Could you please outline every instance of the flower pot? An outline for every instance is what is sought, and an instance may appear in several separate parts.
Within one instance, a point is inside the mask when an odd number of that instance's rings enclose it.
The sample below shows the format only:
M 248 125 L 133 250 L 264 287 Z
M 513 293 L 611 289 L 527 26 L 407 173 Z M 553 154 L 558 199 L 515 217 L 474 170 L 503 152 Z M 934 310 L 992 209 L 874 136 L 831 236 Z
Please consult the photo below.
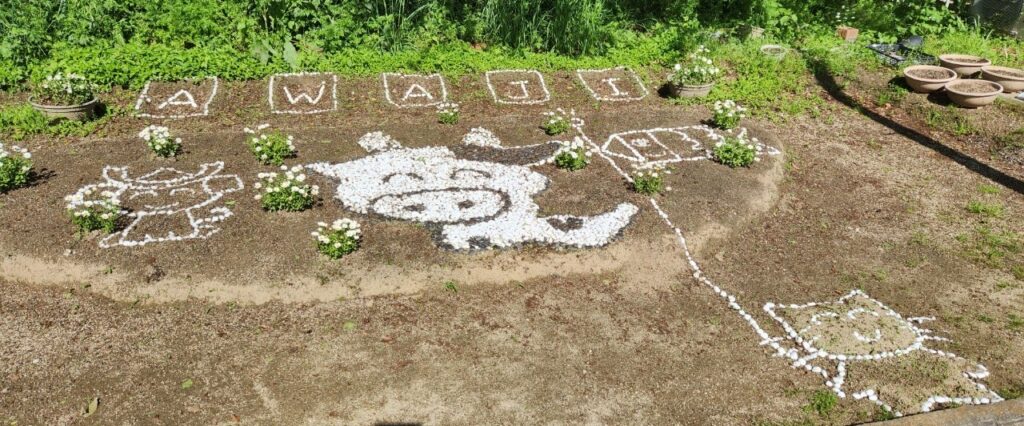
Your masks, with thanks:
M 702 85 L 671 85 L 672 93 L 674 97 L 681 98 L 685 98 L 704 97 L 708 95 L 715 84 L 713 83 Z
M 847 42 L 855 42 L 859 35 L 859 30 L 856 28 L 844 26 L 837 27 L 837 36 Z
M 777 45 L 767 44 L 760 47 L 761 53 L 772 59 L 781 61 L 785 57 L 788 52 L 787 48 Z
M 937 91 L 943 88 L 958 77 L 957 73 L 951 69 L 929 65 L 915 65 L 905 68 L 903 72 L 907 83 L 916 93 L 929 93 Z
M 976 108 L 988 105 L 994 102 L 998 95 L 1003 91 L 1003 87 L 999 84 L 994 82 L 983 80 L 955 80 L 945 86 L 948 97 L 956 104 L 966 108 Z
M 939 56 L 941 66 L 956 71 L 962 77 L 967 77 L 979 73 L 983 67 L 991 65 L 991 62 L 986 59 L 977 56 L 960 54 L 945 54 Z
M 1004 91 L 1009 93 L 1016 92 L 1020 92 L 1024 91 L 1024 70 L 1006 67 L 994 66 L 987 66 L 982 68 L 982 78 L 986 80 L 996 82 L 1003 86 Z
M 63 118 L 71 120 L 81 121 L 92 118 L 95 113 L 95 109 L 98 103 L 96 98 L 82 104 L 76 105 L 69 105 L 61 106 L 36 104 L 31 97 L 29 102 L 32 107 L 50 118 Z

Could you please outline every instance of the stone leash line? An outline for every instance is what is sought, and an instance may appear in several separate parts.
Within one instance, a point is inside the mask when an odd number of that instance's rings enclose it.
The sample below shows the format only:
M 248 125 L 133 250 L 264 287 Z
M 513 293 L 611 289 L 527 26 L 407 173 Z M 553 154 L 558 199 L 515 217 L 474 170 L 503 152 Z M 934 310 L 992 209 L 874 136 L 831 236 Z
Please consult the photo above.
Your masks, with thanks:
M 744 319 L 761 339 L 759 345 L 772 347 L 776 352 L 773 356 L 786 358 L 796 362 L 800 357 L 796 350 L 783 348 L 779 342 L 784 338 L 773 338 L 760 325 L 755 318 L 740 305 L 736 297 L 718 286 L 705 275 L 689 249 L 687 241 L 681 229 L 673 224 L 668 215 L 660 206 L 654 197 L 649 199 L 652 206 L 666 224 L 676 235 L 696 280 L 711 289 L 714 293 L 727 302 L 728 306 Z M 801 366 L 806 370 L 819 376 L 826 380 L 826 385 L 840 396 L 845 398 L 845 393 L 841 390 L 845 369 L 845 363 L 839 363 L 837 376 L 832 379 L 826 369 L 806 363 L 792 365 L 794 369 Z M 572 124 L 578 135 L 602 158 L 607 162 L 624 178 L 632 184 L 633 179 L 598 147 L 583 131 L 583 119 L 573 118 Z M 932 396 L 922 406 L 922 412 L 928 412 L 937 403 L 953 403 L 982 405 L 1002 401 L 1000 397 L 993 393 L 993 398 L 975 400 L 968 398 L 950 398 L 939 396 Z M 852 395 L 855 400 L 866 399 L 899 417 L 903 415 L 881 400 L 873 388 Z M 986 368 L 979 364 L 980 372 L 966 375 L 971 378 L 984 378 L 989 374 Z M 949 357 L 958 357 L 951 353 L 922 348 L 926 351 Z M 982 384 L 976 383 L 981 389 L 991 392 Z

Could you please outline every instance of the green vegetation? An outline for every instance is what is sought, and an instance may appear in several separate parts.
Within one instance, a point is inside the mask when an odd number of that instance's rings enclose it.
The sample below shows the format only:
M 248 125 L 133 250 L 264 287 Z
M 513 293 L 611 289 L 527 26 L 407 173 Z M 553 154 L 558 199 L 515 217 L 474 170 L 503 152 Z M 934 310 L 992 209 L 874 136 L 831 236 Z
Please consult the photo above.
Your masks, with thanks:
M 810 403 L 802 408 L 808 413 L 815 413 L 822 417 L 828 417 L 838 403 L 838 398 L 834 393 L 829 390 L 818 390 L 811 396 Z
M 977 214 L 989 217 L 996 218 L 1002 217 L 1004 212 L 1004 205 L 997 203 L 988 203 L 980 201 L 970 201 L 966 208 L 970 213 Z
M 124 115 L 125 111 L 118 109 L 111 110 L 98 119 L 86 122 L 73 121 L 69 120 L 52 121 L 29 105 L 15 105 L 0 109 L 0 137 L 5 137 L 15 140 L 21 140 L 27 137 L 40 134 L 51 136 L 71 136 L 82 137 L 91 134 L 101 127 L 114 117 Z

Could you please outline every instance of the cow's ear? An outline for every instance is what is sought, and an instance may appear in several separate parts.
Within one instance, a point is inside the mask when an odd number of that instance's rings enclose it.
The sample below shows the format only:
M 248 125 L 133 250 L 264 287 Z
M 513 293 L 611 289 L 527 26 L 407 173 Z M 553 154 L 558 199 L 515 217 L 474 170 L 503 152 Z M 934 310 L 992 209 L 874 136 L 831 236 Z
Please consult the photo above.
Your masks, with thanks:
M 207 178 L 204 183 L 205 188 L 214 193 L 230 193 L 238 191 L 244 188 L 244 184 L 242 183 L 241 179 L 236 176 L 230 175 L 218 175 Z
M 393 150 L 401 149 L 403 146 L 389 135 L 387 135 L 382 132 L 374 132 L 363 135 L 357 143 L 369 153 L 383 152 Z
M 118 167 L 108 166 L 103 169 L 102 174 L 103 178 L 109 183 L 117 183 L 122 185 L 129 181 L 128 168 L 126 167 Z

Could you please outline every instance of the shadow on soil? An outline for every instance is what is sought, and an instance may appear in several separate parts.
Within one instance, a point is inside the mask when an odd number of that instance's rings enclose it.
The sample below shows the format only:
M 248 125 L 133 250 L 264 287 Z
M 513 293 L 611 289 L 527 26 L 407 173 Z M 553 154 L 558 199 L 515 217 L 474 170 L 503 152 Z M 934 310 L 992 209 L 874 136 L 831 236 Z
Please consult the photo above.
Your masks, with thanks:
M 848 107 L 856 110 L 870 119 L 891 129 L 901 135 L 954 161 L 972 171 L 1016 192 L 1024 195 L 1024 182 L 941 143 L 928 136 L 888 118 L 876 113 L 843 91 L 832 75 L 827 71 L 827 67 L 821 62 L 812 63 L 816 81 L 835 99 Z

